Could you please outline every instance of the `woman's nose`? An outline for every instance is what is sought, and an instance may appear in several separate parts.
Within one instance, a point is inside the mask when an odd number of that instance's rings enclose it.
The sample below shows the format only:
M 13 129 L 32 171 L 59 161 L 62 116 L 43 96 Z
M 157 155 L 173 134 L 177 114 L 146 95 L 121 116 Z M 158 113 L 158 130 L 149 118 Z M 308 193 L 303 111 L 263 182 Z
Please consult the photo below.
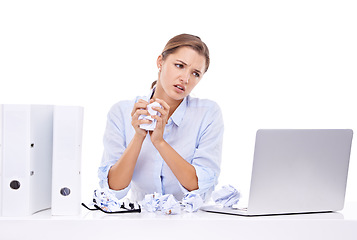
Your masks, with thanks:
M 188 72 L 187 70 L 186 72 L 182 74 L 181 79 L 182 82 L 188 84 L 190 76 L 189 70 Z

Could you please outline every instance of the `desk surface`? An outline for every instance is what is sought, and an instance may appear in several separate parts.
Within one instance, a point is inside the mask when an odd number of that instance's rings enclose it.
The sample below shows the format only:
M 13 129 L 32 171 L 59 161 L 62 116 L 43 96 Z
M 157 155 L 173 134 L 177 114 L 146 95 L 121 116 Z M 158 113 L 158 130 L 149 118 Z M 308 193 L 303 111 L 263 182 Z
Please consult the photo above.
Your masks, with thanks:
M 287 215 L 256 217 L 248 217 L 209 213 L 201 211 L 194 213 L 183 213 L 179 215 L 164 215 L 160 213 L 151 213 L 143 211 L 142 213 L 112 214 L 106 214 L 99 211 L 89 211 L 83 208 L 81 214 L 77 216 L 51 216 L 50 210 L 42 211 L 28 217 L 0 217 L 0 239 L 100 239 L 107 238 L 134 239 L 220 239 L 300 239 L 357 239 L 357 203 L 347 203 L 343 211 L 332 213 Z

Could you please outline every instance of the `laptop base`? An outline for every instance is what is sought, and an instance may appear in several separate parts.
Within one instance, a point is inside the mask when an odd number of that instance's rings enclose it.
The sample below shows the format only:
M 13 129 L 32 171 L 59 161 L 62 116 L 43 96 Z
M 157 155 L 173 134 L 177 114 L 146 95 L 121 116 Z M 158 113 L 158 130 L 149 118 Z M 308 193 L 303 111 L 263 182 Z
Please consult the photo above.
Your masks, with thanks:
M 219 205 L 208 205 L 200 208 L 200 210 L 212 213 L 213 213 L 242 216 L 249 217 L 269 216 L 290 215 L 312 214 L 329 213 L 334 213 L 334 211 L 325 211 L 309 212 L 305 212 L 285 213 L 249 213 L 249 212 L 246 207 L 241 209 L 235 208 L 223 207 Z

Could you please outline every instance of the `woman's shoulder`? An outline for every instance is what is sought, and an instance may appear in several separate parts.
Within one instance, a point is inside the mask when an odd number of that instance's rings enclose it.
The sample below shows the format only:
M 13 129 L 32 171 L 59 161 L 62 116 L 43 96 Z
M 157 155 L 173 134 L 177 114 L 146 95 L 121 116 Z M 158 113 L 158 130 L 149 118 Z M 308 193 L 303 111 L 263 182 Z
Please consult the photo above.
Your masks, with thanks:
M 129 100 L 121 100 L 112 105 L 110 112 L 118 112 L 129 111 L 131 112 L 134 105 L 139 99 L 144 99 L 146 98 L 142 96 L 138 96 L 133 99 Z
M 201 98 L 191 97 L 189 96 L 187 105 L 188 109 L 187 113 L 197 119 L 201 119 L 203 124 L 204 125 L 208 125 L 212 123 L 213 122 L 218 122 L 221 124 L 223 118 L 221 109 L 217 102 L 213 101 L 215 100 Z
M 189 96 L 187 97 L 188 105 L 189 107 L 194 108 L 206 108 L 212 110 L 220 110 L 218 103 L 210 99 L 200 98 L 198 98 Z

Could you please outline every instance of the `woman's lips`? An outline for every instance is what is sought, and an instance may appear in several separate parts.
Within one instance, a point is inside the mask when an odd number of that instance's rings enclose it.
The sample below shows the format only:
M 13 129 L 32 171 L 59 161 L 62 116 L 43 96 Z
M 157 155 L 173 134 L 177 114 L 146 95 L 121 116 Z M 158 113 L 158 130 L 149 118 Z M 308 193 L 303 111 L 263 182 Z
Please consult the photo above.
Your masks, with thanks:
M 186 92 L 185 91 L 185 87 L 183 85 L 179 84 L 175 85 L 174 86 L 176 91 L 180 93 Z

